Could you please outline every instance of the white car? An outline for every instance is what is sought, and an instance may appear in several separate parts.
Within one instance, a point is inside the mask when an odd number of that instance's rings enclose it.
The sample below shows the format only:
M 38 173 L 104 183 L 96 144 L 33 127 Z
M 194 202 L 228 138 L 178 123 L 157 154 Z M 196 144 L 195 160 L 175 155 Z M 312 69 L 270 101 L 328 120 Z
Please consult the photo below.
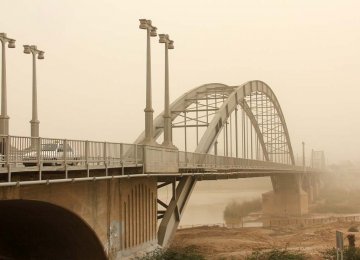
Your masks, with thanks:
M 44 166 L 49 165 L 61 165 L 64 160 L 64 145 L 61 143 L 49 143 L 47 144 L 42 144 L 40 154 L 40 159 L 43 163 Z M 38 158 L 37 151 L 33 151 L 26 153 L 23 157 L 23 162 L 24 166 L 33 166 L 37 165 Z M 75 154 L 73 150 L 68 143 L 66 145 L 66 160 L 69 161 L 69 164 L 75 165 L 77 160 L 79 159 Z

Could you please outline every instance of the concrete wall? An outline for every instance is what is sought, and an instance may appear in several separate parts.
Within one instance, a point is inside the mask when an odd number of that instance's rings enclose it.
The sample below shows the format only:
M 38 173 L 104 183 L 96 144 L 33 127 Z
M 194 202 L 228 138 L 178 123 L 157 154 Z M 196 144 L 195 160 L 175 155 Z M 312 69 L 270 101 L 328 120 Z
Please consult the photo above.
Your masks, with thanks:
M 108 180 L 53 184 L 47 185 L 34 185 L 15 187 L 0 187 L 0 200 L 31 200 L 48 202 L 68 210 L 81 218 L 95 232 L 101 243 L 109 259 L 121 259 L 125 256 L 130 256 L 140 248 L 155 247 L 157 244 L 157 201 L 157 183 L 156 178 L 145 177 L 143 178 L 119 179 Z

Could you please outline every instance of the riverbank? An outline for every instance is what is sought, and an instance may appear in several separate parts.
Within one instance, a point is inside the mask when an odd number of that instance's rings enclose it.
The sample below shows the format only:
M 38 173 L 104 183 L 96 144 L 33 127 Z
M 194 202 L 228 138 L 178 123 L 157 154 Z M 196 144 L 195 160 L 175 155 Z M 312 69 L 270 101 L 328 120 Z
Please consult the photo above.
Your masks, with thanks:
M 359 226 L 360 222 L 348 223 L 350 222 L 335 222 L 326 224 L 312 225 L 303 227 L 299 226 L 289 226 L 266 228 L 254 227 L 236 228 L 214 227 L 198 227 L 178 230 L 171 247 L 178 250 L 192 246 L 200 253 L 210 260 L 230 259 L 232 260 L 243 259 L 254 250 L 262 250 L 278 248 L 281 249 L 300 250 L 311 256 L 311 259 L 322 259 L 321 252 L 328 248 L 335 247 L 335 234 L 336 230 L 342 230 L 346 231 L 350 226 Z

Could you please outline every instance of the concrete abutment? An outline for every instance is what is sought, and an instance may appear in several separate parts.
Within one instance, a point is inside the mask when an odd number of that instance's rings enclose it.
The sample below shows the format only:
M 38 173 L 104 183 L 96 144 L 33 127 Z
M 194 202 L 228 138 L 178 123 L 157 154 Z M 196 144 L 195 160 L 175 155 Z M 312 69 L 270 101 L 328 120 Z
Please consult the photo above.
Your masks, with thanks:
M 157 181 L 156 177 L 138 177 L 140 178 L 116 179 L 52 184 L 46 185 L 42 184 L 16 187 L 1 187 L 0 192 L 0 243 L 7 246 L 0 247 L 0 256 L 14 255 L 15 249 L 12 245 L 36 245 L 29 240 L 36 240 L 34 236 L 41 238 L 49 237 L 48 241 L 53 243 L 46 243 L 42 241 L 40 245 L 45 243 L 49 252 L 53 255 L 58 250 L 58 258 L 54 257 L 50 259 L 70 259 L 63 256 L 73 255 L 72 259 L 96 259 L 90 256 L 97 256 L 97 259 L 125 259 L 135 255 L 140 249 L 144 251 L 153 249 L 157 247 Z M 34 246 L 23 248 L 28 257 L 34 256 L 38 259 L 49 259 L 45 249 Z M 41 256 L 40 251 L 44 251 L 45 255 Z M 62 241 L 62 243 L 54 243 L 56 241 Z M 69 249 L 65 253 L 64 247 Z M 83 253 L 75 254 L 75 251 Z

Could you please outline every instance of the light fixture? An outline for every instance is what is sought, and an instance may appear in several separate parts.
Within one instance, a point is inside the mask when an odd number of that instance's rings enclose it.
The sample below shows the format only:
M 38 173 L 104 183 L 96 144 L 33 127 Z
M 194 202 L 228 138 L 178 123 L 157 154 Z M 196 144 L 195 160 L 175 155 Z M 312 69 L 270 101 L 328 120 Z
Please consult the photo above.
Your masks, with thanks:
M 8 45 L 9 48 L 15 48 L 15 40 L 14 39 L 10 39 Z
M 44 59 L 44 51 L 39 51 L 38 55 L 38 59 Z
M 23 45 L 24 49 L 24 53 L 29 54 L 31 53 L 30 48 L 30 46 L 28 45 Z

